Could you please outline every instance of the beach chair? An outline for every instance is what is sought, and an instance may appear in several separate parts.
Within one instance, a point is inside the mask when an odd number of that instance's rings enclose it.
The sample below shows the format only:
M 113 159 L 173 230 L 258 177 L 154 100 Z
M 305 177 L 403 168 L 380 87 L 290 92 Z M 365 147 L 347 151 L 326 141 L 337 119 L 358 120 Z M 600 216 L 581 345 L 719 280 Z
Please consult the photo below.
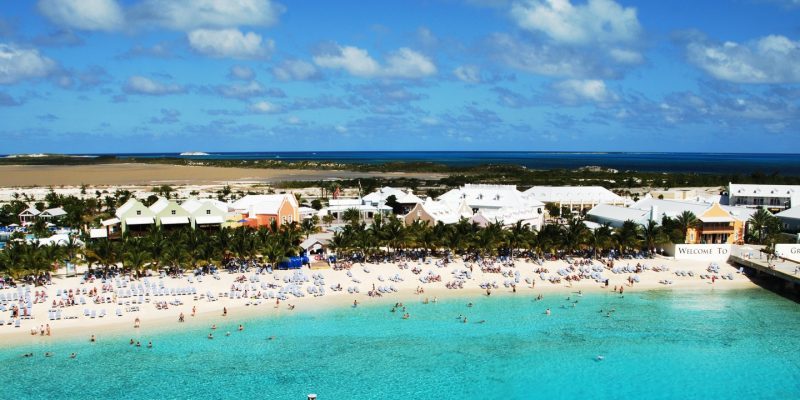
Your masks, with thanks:
M 17 319 L 14 324 L 15 329 L 16 328 L 20 328 L 21 324 L 21 319 Z
M 90 318 L 94 319 L 95 317 L 96 319 L 96 310 L 92 310 L 90 316 Z
M 55 314 L 56 321 L 57 320 L 61 320 L 62 318 L 62 310 L 57 310 Z
M 116 310 L 116 316 L 121 317 L 122 315 L 122 310 L 118 308 Z

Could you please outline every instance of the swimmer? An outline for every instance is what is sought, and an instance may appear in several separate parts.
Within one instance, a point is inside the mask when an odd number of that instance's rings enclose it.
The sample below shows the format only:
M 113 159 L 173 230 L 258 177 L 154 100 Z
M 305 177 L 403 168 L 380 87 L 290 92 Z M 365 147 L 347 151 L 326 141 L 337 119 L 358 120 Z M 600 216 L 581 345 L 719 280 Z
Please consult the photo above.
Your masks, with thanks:
M 545 312 L 545 314 L 549 316 L 550 314 L 551 316 L 551 312 L 550 308 L 547 308 Z
M 129 343 L 130 345 L 134 345 L 135 343 L 134 339 L 132 338 L 131 338 Z
M 153 346 L 152 341 L 149 341 L 147 347 L 149 348 L 153 348 Z
M 216 324 L 212 324 L 211 327 L 212 331 L 213 330 L 217 329 Z
M 228 333 L 227 331 L 225 336 L 230 336 L 231 333 L 230 332 L 229 330 Z
M 358 305 L 358 301 L 356 300 L 354 300 L 353 305 L 353 306 L 355 309 Z
M 77 354 L 73 352 L 74 353 L 71 353 L 69 357 L 72 359 L 75 359 L 77 356 Z
M 273 340 L 277 337 L 274 336 L 271 336 L 267 339 L 269 340 Z
M 53 353 L 51 352 L 47 352 L 43 355 L 45 355 L 45 357 L 52 357 L 53 355 Z
M 141 343 L 138 341 L 137 341 L 135 346 L 137 347 L 141 347 Z
M 243 325 L 240 324 L 238 328 L 239 331 L 243 331 L 244 329 Z
M 213 339 L 213 333 L 209 333 L 208 335 L 208 339 Z
M 94 334 L 92 334 L 90 338 L 90 342 L 96 342 L 96 338 Z
M 27 358 L 33 357 L 34 354 L 32 353 L 26 353 L 21 356 Z
M 466 324 L 467 322 L 467 317 L 464 317 L 463 322 L 464 323 Z
M 597 361 L 602 361 L 604 360 L 604 356 L 600 355 L 597 355 L 595 359 Z
M 477 322 L 478 324 L 482 324 L 486 322 L 486 320 L 482 320 Z
M 402 318 L 404 319 L 408 319 L 410 318 L 410 314 L 406 313 L 407 314 L 404 314 Z
M 471 302 L 469 303 L 468 303 L 467 307 L 473 307 L 473 303 Z

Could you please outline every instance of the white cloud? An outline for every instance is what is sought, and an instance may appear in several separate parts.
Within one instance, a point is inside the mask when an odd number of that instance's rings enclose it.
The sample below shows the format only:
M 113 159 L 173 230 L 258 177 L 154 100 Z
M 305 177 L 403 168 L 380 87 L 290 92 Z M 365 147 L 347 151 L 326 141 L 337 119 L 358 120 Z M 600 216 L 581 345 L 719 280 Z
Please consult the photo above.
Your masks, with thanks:
M 249 81 L 255 78 L 255 71 L 251 68 L 244 66 L 235 65 L 230 68 L 229 78 L 234 79 Z
M 0 84 L 12 84 L 26 79 L 46 77 L 57 70 L 57 64 L 52 60 L 40 54 L 38 50 L 18 48 L 13 45 L 5 44 L 0 43 Z
M 779 35 L 770 35 L 756 40 L 741 44 L 733 42 L 712 43 L 704 38 L 696 39 L 688 43 L 686 47 L 688 60 L 714 77 L 721 80 L 740 83 L 800 83 L 800 41 L 795 41 Z
M 245 34 L 237 29 L 223 29 L 219 30 L 199 29 L 189 32 L 187 36 L 191 47 L 198 52 L 212 57 L 225 58 L 247 59 L 263 57 L 270 54 L 274 49 L 274 42 L 270 40 L 265 41 L 262 46 L 262 37 L 254 32 L 250 32 Z
M 529 0 L 522 2 L 516 2 L 511 9 L 511 14 L 521 28 L 528 30 L 541 32 L 558 42 L 574 44 L 601 43 L 630 43 L 636 41 L 640 35 L 641 29 L 637 16 L 636 9 L 631 7 L 624 8 L 613 0 L 590 0 L 585 4 L 573 5 L 570 0 Z
M 408 48 L 401 48 L 389 54 L 386 58 L 385 66 L 380 65 L 376 60 L 372 58 L 366 50 L 351 46 L 336 46 L 331 52 L 315 56 L 313 60 L 319 67 L 335 69 L 343 69 L 352 75 L 365 78 L 377 77 L 419 78 L 435 74 L 437 68 L 430 59 L 422 54 Z
M 250 109 L 252 112 L 266 114 L 279 112 L 280 110 L 279 106 L 269 102 L 265 101 L 260 101 L 250 105 Z
M 310 80 L 319 78 L 318 72 L 315 66 L 308 62 L 300 60 L 285 60 L 273 68 L 272 72 L 276 79 L 283 81 L 300 80 Z
M 185 92 L 185 88 L 177 84 L 162 83 L 143 76 L 131 76 L 126 83 L 123 89 L 126 93 L 132 94 L 155 95 L 163 95 L 181 93 Z
M 303 122 L 299 117 L 292 115 L 283 120 L 285 121 L 284 122 L 291 125 L 299 125 L 303 124 Z
M 572 79 L 555 83 L 552 86 L 556 95 L 559 100 L 567 104 L 579 104 L 588 102 L 603 103 L 616 100 L 617 96 L 606 88 L 605 83 L 601 80 L 592 80 L 594 79 L 582 80 Z
M 85 30 L 96 30 L 109 31 L 121 29 L 124 25 L 124 12 L 118 3 L 114 0 L 39 0 L 37 9 L 47 18 L 58 25 Z
M 340 133 L 344 133 L 348 132 L 348 128 L 345 126 L 341 125 L 337 125 L 333 128 L 338 132 Z
M 130 9 L 131 18 L 136 22 L 146 25 L 154 25 L 176 30 L 188 31 L 201 28 L 227 28 L 239 26 L 269 26 L 275 24 L 283 11 L 283 7 L 269 0 L 173 0 L 169 1 L 157 0 L 146 0 Z
M 479 67 L 472 65 L 464 65 L 456 68 L 453 72 L 456 77 L 460 80 L 469 83 L 475 84 L 481 82 L 481 78 L 480 71 Z
M 265 89 L 261 84 L 256 81 L 251 81 L 247 83 L 237 83 L 230 85 L 224 85 L 218 86 L 214 89 L 221 95 L 228 98 L 245 99 L 262 95 L 267 91 Z
M 632 50 L 616 48 L 609 49 L 609 55 L 613 60 L 622 64 L 638 64 L 643 62 L 643 58 L 642 54 L 636 51 Z

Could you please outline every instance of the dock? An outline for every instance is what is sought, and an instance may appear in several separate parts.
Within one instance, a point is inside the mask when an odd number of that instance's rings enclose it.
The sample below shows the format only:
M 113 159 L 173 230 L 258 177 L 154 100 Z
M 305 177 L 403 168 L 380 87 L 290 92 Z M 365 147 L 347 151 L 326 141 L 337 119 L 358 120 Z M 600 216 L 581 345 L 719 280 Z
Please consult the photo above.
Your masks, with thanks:
M 784 288 L 796 293 L 800 291 L 800 264 L 791 260 L 775 259 L 767 260 L 766 254 L 761 252 L 762 246 L 745 245 L 747 246 L 734 246 L 728 261 L 738 266 L 742 266 L 749 270 L 754 272 L 756 277 L 763 276 L 770 276 L 784 283 Z

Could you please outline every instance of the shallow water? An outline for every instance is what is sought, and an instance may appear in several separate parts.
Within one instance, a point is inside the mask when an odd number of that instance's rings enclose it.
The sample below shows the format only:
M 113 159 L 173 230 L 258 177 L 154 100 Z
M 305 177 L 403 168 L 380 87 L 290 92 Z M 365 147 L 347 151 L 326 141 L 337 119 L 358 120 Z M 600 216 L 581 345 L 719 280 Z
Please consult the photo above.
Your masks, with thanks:
M 514 399 L 518 398 L 665 399 L 800 398 L 800 306 L 768 292 L 758 290 L 697 292 L 657 291 L 625 294 L 624 299 L 612 294 L 552 295 L 539 302 L 529 297 L 473 298 L 474 308 L 465 307 L 469 299 L 440 301 L 436 304 L 407 304 L 411 319 L 403 320 L 400 312 L 390 313 L 391 305 L 362 306 L 245 321 L 245 332 L 236 332 L 236 319 L 219 326 L 212 341 L 207 339 L 208 329 L 194 328 L 135 339 L 154 342 L 154 349 L 130 347 L 127 337 L 103 338 L 97 343 L 70 341 L 0 350 L 0 387 L 3 398 L 226 398 L 305 399 L 308 393 L 317 393 L 320 400 L 393 398 L 438 399 L 453 398 Z M 30 350 L 36 354 L 32 359 L 19 357 Z M 466 324 L 456 319 L 461 313 L 469 318 Z M 76 360 L 67 358 L 72 351 L 80 353 Z M 56 354 L 45 359 L 45 350 Z M 553 315 L 543 314 L 550 307 Z

